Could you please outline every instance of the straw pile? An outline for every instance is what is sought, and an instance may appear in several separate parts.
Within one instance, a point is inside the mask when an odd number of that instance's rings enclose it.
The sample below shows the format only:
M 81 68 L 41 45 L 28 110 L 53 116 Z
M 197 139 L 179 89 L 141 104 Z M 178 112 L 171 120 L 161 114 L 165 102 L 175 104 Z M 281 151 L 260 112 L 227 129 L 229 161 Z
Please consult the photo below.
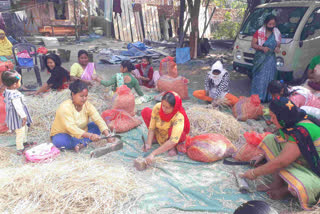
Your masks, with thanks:
M 239 140 L 241 126 L 239 122 L 231 115 L 227 114 L 211 108 L 207 108 L 197 105 L 186 110 L 186 112 L 189 118 L 191 127 L 190 131 L 190 135 L 193 136 L 209 133 L 217 133 L 223 135 L 233 142 Z
M 120 166 L 113 166 L 98 159 L 89 159 L 80 155 L 70 157 L 61 157 L 57 160 L 47 164 L 28 164 L 21 167 L 8 170 L 3 170 L 0 176 L 0 212 L 15 213 L 128 213 L 137 200 L 135 191 L 138 187 L 138 183 L 134 178 L 132 174 Z
M 8 148 L 4 147 L 0 147 L 0 168 L 3 168 L 11 166 L 12 164 L 10 160 L 11 159 L 11 155 L 15 154 L 15 150 L 13 149 Z

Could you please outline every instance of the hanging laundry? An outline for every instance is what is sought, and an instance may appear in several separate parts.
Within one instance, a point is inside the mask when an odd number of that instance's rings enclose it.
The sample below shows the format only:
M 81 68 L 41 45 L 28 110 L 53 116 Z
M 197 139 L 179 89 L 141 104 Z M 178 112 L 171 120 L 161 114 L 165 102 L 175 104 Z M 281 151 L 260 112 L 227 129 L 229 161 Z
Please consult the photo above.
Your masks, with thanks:
M 117 13 L 115 14 L 119 13 L 120 15 L 120 17 L 122 12 L 121 5 L 121 0 L 113 0 L 113 12 Z

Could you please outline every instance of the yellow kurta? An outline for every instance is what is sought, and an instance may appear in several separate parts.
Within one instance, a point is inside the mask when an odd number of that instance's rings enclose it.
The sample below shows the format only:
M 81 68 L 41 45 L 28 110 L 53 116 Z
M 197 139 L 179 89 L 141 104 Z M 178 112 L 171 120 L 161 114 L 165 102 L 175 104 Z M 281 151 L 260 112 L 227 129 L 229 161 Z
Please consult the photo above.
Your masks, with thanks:
M 168 139 L 168 131 L 172 126 L 172 131 L 171 135 L 170 140 L 175 143 L 178 143 L 183 132 L 184 128 L 184 116 L 179 112 L 168 122 L 162 121 L 159 115 L 159 112 L 161 107 L 161 103 L 157 103 L 154 107 L 152 111 L 152 114 L 150 122 L 149 130 L 153 130 L 155 131 L 155 135 L 157 140 L 160 145 L 164 144 Z
M 12 51 L 12 46 L 11 42 L 6 38 L 8 37 L 4 37 L 4 39 L 0 40 L 0 56 L 11 56 L 13 54 Z M 0 34 L 6 35 L 4 31 L 0 29 Z
M 56 114 L 54 121 L 52 125 L 50 136 L 53 136 L 60 133 L 65 133 L 70 135 L 76 138 L 81 139 L 83 134 L 88 130 L 88 124 L 90 119 L 98 126 L 101 132 L 108 129 L 107 125 L 100 115 L 96 109 L 91 103 L 87 101 L 83 106 L 82 110 L 79 112 L 76 110 L 74 105 L 70 99 L 60 104 L 59 108 L 57 109 Z
M 71 67 L 70 76 L 81 78 L 82 74 L 83 74 L 84 70 L 80 64 L 78 63 L 74 63 Z M 95 75 L 96 73 L 95 68 L 93 72 Z

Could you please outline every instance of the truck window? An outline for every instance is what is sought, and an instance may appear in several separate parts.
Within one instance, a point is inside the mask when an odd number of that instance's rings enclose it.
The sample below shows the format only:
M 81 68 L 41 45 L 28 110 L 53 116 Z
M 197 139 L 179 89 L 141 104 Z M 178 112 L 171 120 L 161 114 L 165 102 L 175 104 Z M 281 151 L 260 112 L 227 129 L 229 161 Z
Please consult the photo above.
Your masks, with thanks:
M 301 33 L 301 40 L 308 40 L 320 37 L 320 8 L 316 8 L 318 9 L 315 9 L 308 19 Z
M 267 8 L 259 8 L 255 9 L 253 13 L 249 16 L 240 30 L 240 34 L 244 35 L 251 36 L 262 26 L 265 19 L 268 15 L 273 15 L 277 17 L 277 26 L 282 34 L 282 38 L 293 38 L 296 30 L 301 20 L 308 8 L 306 7 L 272 7 Z

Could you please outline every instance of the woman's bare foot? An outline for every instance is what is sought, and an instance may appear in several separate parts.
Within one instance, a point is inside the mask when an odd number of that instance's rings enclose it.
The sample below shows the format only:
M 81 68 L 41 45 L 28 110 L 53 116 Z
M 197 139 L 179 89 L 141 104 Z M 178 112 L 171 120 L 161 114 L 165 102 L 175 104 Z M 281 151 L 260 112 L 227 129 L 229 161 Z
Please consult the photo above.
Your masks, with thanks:
M 173 148 L 169 150 L 168 153 L 169 156 L 176 156 L 177 155 L 177 151 L 176 148 Z
M 78 143 L 80 144 L 77 144 L 74 148 L 74 149 L 76 153 L 80 152 L 80 150 L 84 148 L 84 144 Z
M 269 190 L 267 193 L 271 199 L 276 200 L 280 200 L 284 198 L 290 193 L 287 186 L 285 185 L 281 187 L 281 188 Z

